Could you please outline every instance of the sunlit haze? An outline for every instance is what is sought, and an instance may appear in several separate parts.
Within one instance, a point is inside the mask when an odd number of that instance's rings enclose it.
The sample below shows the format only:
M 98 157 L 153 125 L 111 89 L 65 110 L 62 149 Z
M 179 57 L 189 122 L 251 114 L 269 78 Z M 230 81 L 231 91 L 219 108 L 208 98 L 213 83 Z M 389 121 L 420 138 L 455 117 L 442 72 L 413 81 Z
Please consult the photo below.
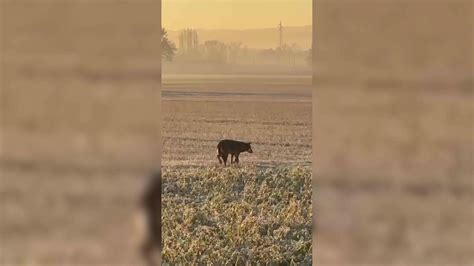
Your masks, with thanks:
M 288 0 L 284 1 L 278 0 L 163 0 L 162 5 L 162 16 L 163 26 L 171 30 L 177 30 L 185 28 L 210 29 L 234 29 L 267 28 L 276 27 L 281 20 L 284 25 L 291 26 L 296 26 L 311 25 L 312 21 L 312 0 Z

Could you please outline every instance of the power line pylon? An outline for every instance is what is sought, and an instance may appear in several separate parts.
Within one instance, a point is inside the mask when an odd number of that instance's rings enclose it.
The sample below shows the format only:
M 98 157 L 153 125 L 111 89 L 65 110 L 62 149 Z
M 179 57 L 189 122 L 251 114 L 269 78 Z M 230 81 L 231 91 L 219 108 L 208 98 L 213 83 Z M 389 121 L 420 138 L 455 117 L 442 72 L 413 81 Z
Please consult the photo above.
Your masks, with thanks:
M 279 34 L 279 48 L 282 49 L 283 41 L 283 28 L 281 20 L 278 26 Z

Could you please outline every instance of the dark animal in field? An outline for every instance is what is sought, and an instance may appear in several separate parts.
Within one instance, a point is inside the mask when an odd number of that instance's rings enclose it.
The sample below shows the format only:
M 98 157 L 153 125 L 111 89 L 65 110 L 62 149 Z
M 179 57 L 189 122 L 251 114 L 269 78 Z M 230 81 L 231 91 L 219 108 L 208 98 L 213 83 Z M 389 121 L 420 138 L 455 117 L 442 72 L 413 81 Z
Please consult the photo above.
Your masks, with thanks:
M 225 166 L 226 166 L 227 160 L 229 153 L 231 156 L 231 164 L 234 163 L 239 163 L 239 157 L 240 153 L 245 152 L 253 153 L 250 142 L 244 142 L 232 140 L 225 139 L 220 141 L 217 146 L 217 153 L 218 151 L 217 157 L 221 165 L 223 161 Z
M 153 254 L 154 254 L 154 251 L 160 251 L 161 249 L 161 197 L 161 175 L 159 172 L 152 175 L 148 185 L 142 196 L 141 200 L 141 204 L 145 215 L 146 221 L 146 233 L 145 240 L 141 248 L 142 254 L 147 263 L 147 265 L 151 266 L 160 265 L 160 262 L 155 261 Z

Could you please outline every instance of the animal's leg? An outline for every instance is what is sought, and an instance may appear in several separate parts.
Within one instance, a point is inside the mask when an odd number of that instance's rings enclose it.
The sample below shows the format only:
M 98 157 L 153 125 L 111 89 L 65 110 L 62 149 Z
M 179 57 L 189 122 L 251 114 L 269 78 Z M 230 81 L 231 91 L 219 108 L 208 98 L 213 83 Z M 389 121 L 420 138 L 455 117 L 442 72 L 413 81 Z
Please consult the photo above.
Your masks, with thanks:
M 217 158 L 218 158 L 220 164 L 222 164 L 221 155 L 219 154 L 217 154 Z
M 226 166 L 228 155 L 229 154 L 223 154 L 221 155 L 222 157 L 224 162 L 224 166 Z
M 231 165 L 234 161 L 234 154 L 231 154 Z
M 145 213 L 147 221 L 147 235 L 145 240 L 141 247 L 141 251 L 146 263 L 150 266 L 154 266 L 159 265 L 155 258 L 156 253 L 155 252 L 161 249 L 161 220 L 159 216 L 161 212 L 161 205 L 159 202 L 159 194 L 161 190 L 161 180 L 158 180 L 158 182 L 153 183 L 151 188 L 145 196 L 144 201 Z
M 239 154 L 235 155 L 235 163 L 239 164 L 239 155 L 237 155 Z

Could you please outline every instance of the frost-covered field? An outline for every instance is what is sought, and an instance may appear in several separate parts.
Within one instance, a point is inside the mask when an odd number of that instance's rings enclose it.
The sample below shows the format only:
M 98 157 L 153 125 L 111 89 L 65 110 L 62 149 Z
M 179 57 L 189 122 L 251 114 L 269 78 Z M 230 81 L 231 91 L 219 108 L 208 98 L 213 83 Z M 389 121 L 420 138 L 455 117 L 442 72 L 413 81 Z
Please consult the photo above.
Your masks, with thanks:
M 233 97 L 221 97 L 219 101 L 186 101 L 176 100 L 163 102 L 163 204 L 163 227 L 164 243 L 163 258 L 165 263 L 207 263 L 241 265 L 248 263 L 293 263 L 297 265 L 311 265 L 311 102 L 271 102 L 273 91 L 269 90 L 265 101 L 253 101 L 249 98 L 241 101 L 232 101 Z M 225 166 L 219 165 L 216 155 L 216 146 L 219 140 L 224 138 L 251 141 L 254 154 L 243 153 L 240 157 L 240 165 Z
M 163 256 L 164 262 L 188 265 L 196 263 L 212 263 L 220 265 L 243 265 L 247 262 L 269 264 L 285 263 L 291 265 L 311 265 L 311 173 L 309 168 L 301 167 L 266 168 L 253 165 L 223 168 L 219 167 L 207 167 L 171 169 L 164 172 L 163 199 L 163 223 L 164 245 Z

